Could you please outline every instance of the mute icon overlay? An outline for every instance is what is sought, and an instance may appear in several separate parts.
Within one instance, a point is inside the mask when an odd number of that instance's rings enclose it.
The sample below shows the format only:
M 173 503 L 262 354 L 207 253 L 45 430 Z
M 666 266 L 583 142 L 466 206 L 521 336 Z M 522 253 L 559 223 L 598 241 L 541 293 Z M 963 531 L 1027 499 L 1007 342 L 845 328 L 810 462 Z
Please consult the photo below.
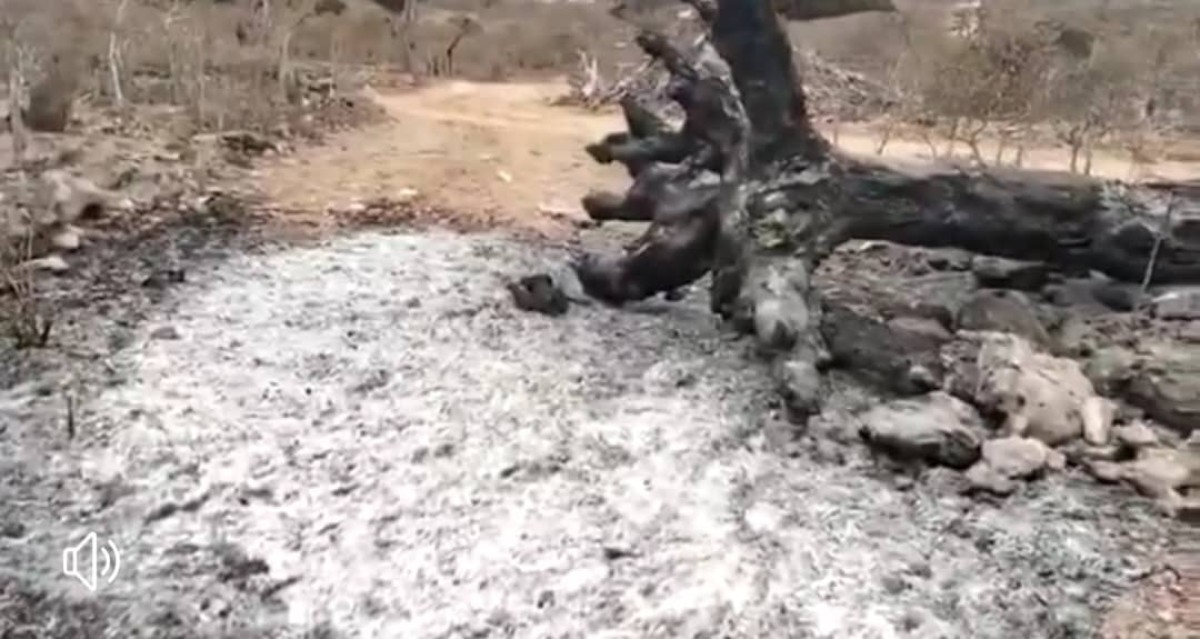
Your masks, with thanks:
M 81 542 L 63 551 L 63 571 L 65 575 L 77 578 L 90 591 L 95 592 L 102 581 L 108 583 L 113 583 L 120 572 L 120 553 L 115 543 L 111 539 L 101 546 L 96 532 L 90 532 Z

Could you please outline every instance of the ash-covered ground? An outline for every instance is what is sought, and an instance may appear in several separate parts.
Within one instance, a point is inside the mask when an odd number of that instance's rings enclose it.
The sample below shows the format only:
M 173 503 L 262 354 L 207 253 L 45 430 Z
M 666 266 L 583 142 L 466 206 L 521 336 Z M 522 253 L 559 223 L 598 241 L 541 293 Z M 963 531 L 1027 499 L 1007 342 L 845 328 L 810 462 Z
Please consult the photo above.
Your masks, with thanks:
M 25 380 L 0 396 L 0 609 L 20 637 L 695 637 L 1088 637 L 1108 603 L 1146 570 L 1163 545 L 1167 529 L 1149 505 L 1071 474 L 1054 474 L 1002 502 L 967 498 L 953 489 L 948 472 L 928 471 L 915 479 L 882 470 L 857 441 L 855 413 L 872 402 L 860 386 L 838 379 L 823 416 L 799 434 L 775 417 L 768 378 L 746 343 L 719 328 L 700 287 L 681 303 L 653 302 L 621 310 L 578 304 L 562 319 L 526 314 L 511 307 L 503 281 L 562 262 L 561 251 L 490 235 L 368 232 L 304 248 L 249 252 L 190 266 L 187 278 L 121 339 L 104 340 L 112 320 L 83 320 L 71 330 L 108 345 L 72 368 Z M 93 530 L 122 550 L 121 574 L 93 595 L 62 573 L 61 551 Z M 66 397 L 72 399 L 72 439 L 66 433 Z

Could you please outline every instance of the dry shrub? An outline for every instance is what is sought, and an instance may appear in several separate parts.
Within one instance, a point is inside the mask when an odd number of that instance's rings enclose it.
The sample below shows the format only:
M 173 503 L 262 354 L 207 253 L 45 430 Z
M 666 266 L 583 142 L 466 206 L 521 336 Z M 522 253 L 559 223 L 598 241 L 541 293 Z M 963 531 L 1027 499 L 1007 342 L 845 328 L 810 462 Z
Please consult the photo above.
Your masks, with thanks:
M 0 239 L 0 284 L 3 295 L 0 299 L 0 329 L 16 348 L 20 349 L 45 347 L 48 343 L 53 322 L 52 316 L 44 306 L 39 297 L 35 270 L 29 266 L 34 254 L 34 234 L 30 231 L 17 235 L 7 235 Z
M 1146 141 L 1164 133 L 1166 119 L 1154 113 L 1153 105 L 1186 103 L 1179 88 L 1199 70 L 1191 53 L 1200 39 L 1200 30 L 1179 29 L 1173 20 L 1115 23 L 1093 7 L 1086 9 L 1064 4 L 1052 8 L 1025 0 L 1002 0 L 986 3 L 969 33 L 951 33 L 945 11 L 917 11 L 907 17 L 909 45 L 891 72 L 891 84 L 900 99 L 892 119 L 941 127 L 949 141 L 948 154 L 956 142 L 964 142 L 975 162 L 986 164 L 979 145 L 984 136 L 1000 140 L 993 163 L 999 163 L 1008 139 L 1046 134 L 1070 149 L 1070 170 L 1090 173 L 1092 148 L 1099 144 L 1119 144 L 1135 158 L 1145 156 Z M 1171 112 L 1177 121 L 1184 110 L 1173 106 Z M 1200 82 L 1194 82 L 1193 99 L 1200 96 Z

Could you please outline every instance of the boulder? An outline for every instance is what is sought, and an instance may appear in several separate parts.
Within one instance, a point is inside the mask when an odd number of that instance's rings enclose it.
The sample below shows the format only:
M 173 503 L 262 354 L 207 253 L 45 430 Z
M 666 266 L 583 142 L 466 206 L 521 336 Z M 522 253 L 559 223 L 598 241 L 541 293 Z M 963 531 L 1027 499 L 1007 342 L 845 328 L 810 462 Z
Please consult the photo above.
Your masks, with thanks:
M 1004 418 L 1004 429 L 1007 435 L 1033 437 L 1053 447 L 1083 436 L 1085 419 L 1090 420 L 1090 428 L 1094 434 L 1106 432 L 1111 423 L 1111 411 L 1096 408 L 1098 395 L 1076 361 L 1036 352 L 1029 342 L 1015 335 L 999 333 L 984 333 L 979 336 L 982 341 L 976 364 L 978 376 L 975 398 L 976 404 Z
M 980 418 L 971 406 L 945 393 L 938 391 L 922 397 L 897 400 L 874 407 L 861 416 L 860 437 L 871 447 L 901 460 L 916 461 L 958 469 L 967 469 L 978 460 L 985 431 Z

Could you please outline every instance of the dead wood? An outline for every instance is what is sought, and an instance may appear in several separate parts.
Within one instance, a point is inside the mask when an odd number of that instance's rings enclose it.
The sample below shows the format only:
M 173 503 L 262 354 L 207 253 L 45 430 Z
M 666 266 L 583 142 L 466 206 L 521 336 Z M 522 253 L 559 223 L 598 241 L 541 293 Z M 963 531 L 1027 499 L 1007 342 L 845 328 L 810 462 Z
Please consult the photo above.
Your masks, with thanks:
M 619 257 L 584 256 L 574 265 L 587 292 L 615 305 L 680 288 L 710 272 L 713 310 L 756 338 L 775 365 L 780 389 L 795 415 L 811 414 L 820 394 L 817 368 L 831 359 L 820 336 L 821 306 L 809 275 L 836 246 L 850 239 L 882 239 L 909 245 L 964 248 L 978 253 L 1051 263 L 1070 269 L 1093 269 L 1123 281 L 1141 282 L 1156 242 L 1158 246 L 1152 282 L 1200 282 L 1200 194 L 1182 184 L 1131 185 L 1057 173 L 1009 170 L 983 171 L 949 164 L 908 166 L 854 157 L 835 150 L 811 125 L 801 84 L 780 17 L 813 16 L 824 3 L 795 0 L 689 0 L 709 25 L 711 37 L 683 50 L 658 33 L 645 32 L 636 40 L 647 54 L 663 63 L 671 75 L 670 95 L 685 110 L 686 122 L 676 131 L 631 101 L 623 105 L 631 129 L 587 148 L 598 161 L 626 164 L 634 181 L 627 194 L 590 194 L 583 203 L 592 218 L 650 221 L 646 234 Z M 1166 193 L 1176 201 L 1174 216 L 1165 216 Z M 889 368 L 879 374 L 894 377 L 898 363 L 883 358 Z M 863 357 L 853 364 L 869 366 Z

